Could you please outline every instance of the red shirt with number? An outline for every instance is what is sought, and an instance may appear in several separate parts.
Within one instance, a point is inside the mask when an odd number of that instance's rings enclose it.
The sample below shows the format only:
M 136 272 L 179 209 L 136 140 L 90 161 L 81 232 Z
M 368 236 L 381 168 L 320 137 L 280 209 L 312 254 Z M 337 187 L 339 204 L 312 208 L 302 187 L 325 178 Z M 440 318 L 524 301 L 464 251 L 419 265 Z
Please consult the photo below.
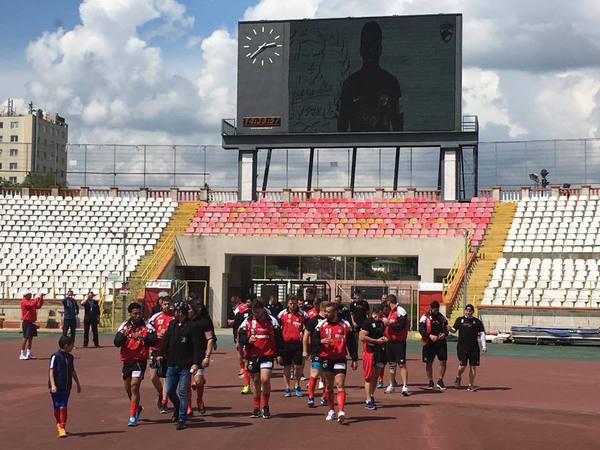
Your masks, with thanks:
M 298 343 L 302 341 L 302 335 L 306 321 L 308 320 L 307 314 L 303 311 L 299 310 L 295 312 L 292 312 L 288 310 L 283 310 L 278 316 L 279 321 L 281 324 L 283 339 L 284 342 L 291 342 Z
M 346 347 L 348 338 L 352 339 L 349 335 L 351 328 L 350 324 L 346 320 L 341 320 L 331 323 L 326 318 L 318 323 L 314 331 L 319 333 L 321 340 L 326 339 L 331 339 L 331 342 L 326 344 L 321 343 L 318 354 L 319 357 L 331 360 L 345 359 L 347 354 Z
M 174 318 L 174 316 L 165 313 L 162 311 L 155 314 L 148 320 L 149 324 L 153 326 L 156 332 L 157 340 L 155 346 L 150 347 L 150 351 L 157 351 L 160 349 L 162 342 L 164 336 L 170 323 Z
M 137 326 L 128 320 L 119 326 L 118 331 L 126 336 L 126 342 L 120 347 L 120 359 L 124 362 L 129 362 L 144 361 L 148 359 L 149 355 L 149 348 L 143 339 L 155 331 L 151 324 L 141 321 Z
M 263 356 L 277 356 L 277 348 L 275 331 L 279 326 L 278 320 L 266 313 L 264 317 L 260 322 L 253 316 L 246 318 L 239 327 L 244 331 L 248 338 L 254 337 L 257 339 L 252 343 L 248 342 L 244 347 L 244 358 L 257 358 Z

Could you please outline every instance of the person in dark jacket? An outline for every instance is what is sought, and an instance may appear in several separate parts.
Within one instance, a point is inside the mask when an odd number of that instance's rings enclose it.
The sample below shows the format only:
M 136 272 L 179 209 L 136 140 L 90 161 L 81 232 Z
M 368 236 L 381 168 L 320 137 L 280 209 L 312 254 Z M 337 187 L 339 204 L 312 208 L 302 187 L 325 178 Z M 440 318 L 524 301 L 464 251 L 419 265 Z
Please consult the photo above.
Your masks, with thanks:
M 99 303 L 95 298 L 94 294 L 91 290 L 81 303 L 84 309 L 84 331 L 83 346 L 87 348 L 89 341 L 89 333 L 91 328 L 93 336 L 93 340 L 95 347 L 99 347 L 98 328 L 100 317 L 100 310 Z
M 79 306 L 73 296 L 73 291 L 69 290 L 66 297 L 62 301 L 63 306 L 64 310 L 63 321 L 63 336 L 65 336 L 70 332 L 70 336 L 74 343 L 75 342 L 75 338 L 77 323 L 77 319 L 79 312 Z
M 59 340 L 59 351 L 52 354 L 50 360 L 48 386 L 52 400 L 57 427 L 58 437 L 62 438 L 67 436 L 66 427 L 68 402 L 72 386 L 72 382 L 74 379 L 77 387 L 77 392 L 81 393 L 81 386 L 76 372 L 74 366 L 74 359 L 71 353 L 73 349 L 73 342 L 71 338 L 66 336 L 61 336 Z
M 174 406 L 173 422 L 177 423 L 176 430 L 184 429 L 187 416 L 188 394 L 191 378 L 198 371 L 202 358 L 200 334 L 194 321 L 188 320 L 189 305 L 183 302 L 177 302 L 175 306 L 175 319 L 171 321 L 164 336 L 157 358 L 158 364 L 167 364 L 167 377 L 166 381 L 167 395 Z

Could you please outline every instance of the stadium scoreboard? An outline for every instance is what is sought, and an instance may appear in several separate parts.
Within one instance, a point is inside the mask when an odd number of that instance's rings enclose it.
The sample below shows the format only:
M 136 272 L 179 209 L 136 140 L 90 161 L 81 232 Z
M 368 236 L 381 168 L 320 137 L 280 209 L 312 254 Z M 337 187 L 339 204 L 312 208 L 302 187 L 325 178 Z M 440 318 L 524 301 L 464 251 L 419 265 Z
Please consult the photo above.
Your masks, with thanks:
M 462 17 L 459 13 L 437 15 L 243 22 L 238 23 L 238 64 L 237 133 L 241 135 L 292 134 L 351 132 L 406 132 L 459 130 L 461 121 L 462 59 Z

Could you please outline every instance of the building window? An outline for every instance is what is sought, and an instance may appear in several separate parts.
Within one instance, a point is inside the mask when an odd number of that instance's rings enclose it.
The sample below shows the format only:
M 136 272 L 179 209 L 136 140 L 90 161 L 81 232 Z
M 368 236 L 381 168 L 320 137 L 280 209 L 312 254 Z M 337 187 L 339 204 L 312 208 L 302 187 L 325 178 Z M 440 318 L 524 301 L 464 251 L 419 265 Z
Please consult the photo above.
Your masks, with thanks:
M 10 156 L 17 156 L 18 154 L 18 149 L 10 149 Z
M 0 135 L 0 143 L 3 142 L 3 137 L 4 136 Z
M 9 177 L 9 182 L 12 184 L 16 184 L 17 182 L 17 178 L 15 177 Z
M 0 129 L 4 128 L 3 127 L 3 122 L 0 122 Z
M 12 170 L 16 170 L 17 168 L 17 164 L 16 162 L 13 162 L 9 163 L 9 169 Z
M 2 170 L 2 163 L 0 163 L 0 170 Z
M 19 128 L 19 122 L 17 121 L 14 121 L 10 122 L 10 127 L 11 129 L 15 129 Z
M 10 138 L 10 142 L 14 143 L 18 142 L 18 136 L 16 135 L 11 135 Z

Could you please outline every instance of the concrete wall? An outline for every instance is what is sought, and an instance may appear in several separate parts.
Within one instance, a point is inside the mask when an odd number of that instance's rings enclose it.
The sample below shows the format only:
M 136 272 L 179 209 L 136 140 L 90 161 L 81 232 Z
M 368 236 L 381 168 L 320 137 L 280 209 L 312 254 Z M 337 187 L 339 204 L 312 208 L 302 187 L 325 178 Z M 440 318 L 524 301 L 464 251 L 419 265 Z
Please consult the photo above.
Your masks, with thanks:
M 596 309 L 590 309 L 586 310 L 582 309 L 556 308 L 534 309 L 533 314 L 531 308 L 485 308 L 479 307 L 479 315 L 487 331 L 510 331 L 512 326 L 544 326 L 600 328 L 600 310 Z
M 229 280 L 232 274 L 231 265 L 231 255 L 266 255 L 279 256 L 283 255 L 306 256 L 419 256 L 418 272 L 424 282 L 432 282 L 434 269 L 450 268 L 458 254 L 463 248 L 463 238 L 318 238 L 272 237 L 214 237 L 182 236 L 177 238 L 176 248 L 178 265 L 210 266 L 210 286 L 209 297 L 212 317 L 220 325 L 225 319 Z

